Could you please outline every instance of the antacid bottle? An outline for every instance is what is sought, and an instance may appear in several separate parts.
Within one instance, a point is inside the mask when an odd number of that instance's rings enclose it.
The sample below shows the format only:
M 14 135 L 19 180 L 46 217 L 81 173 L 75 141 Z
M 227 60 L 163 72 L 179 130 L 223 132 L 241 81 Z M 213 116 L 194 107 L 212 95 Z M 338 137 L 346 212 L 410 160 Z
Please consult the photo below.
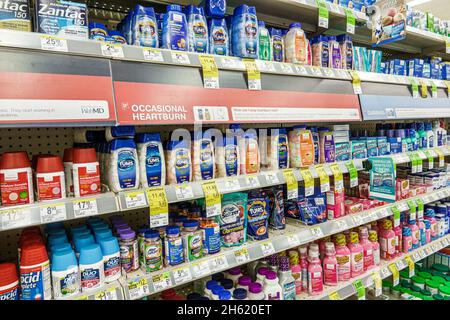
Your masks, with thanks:
M 344 234 L 338 234 L 336 237 L 336 257 L 338 265 L 337 264 L 337 269 L 338 281 L 349 281 L 351 274 L 351 264 L 350 260 L 351 256 L 351 253 L 349 249 L 346 245 L 346 239 Z
M 349 246 L 348 246 L 351 253 L 351 277 L 355 277 L 360 275 L 363 273 L 364 269 L 364 251 L 363 247 L 359 242 L 359 237 L 357 233 L 355 232 L 350 232 L 350 242 Z
M 334 286 L 338 284 L 337 269 L 338 263 L 336 257 L 336 253 L 334 245 L 332 242 L 326 242 L 325 245 L 325 256 L 323 260 L 323 265 L 324 281 L 325 285 L 329 285 Z

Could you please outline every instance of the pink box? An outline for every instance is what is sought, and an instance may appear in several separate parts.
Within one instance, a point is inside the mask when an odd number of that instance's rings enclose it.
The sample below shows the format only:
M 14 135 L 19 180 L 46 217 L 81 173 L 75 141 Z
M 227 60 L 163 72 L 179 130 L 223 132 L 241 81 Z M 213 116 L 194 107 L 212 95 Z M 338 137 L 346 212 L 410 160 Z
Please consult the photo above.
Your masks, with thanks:
M 327 207 L 328 219 L 330 220 L 338 218 L 345 215 L 345 211 L 344 202 L 345 199 L 344 190 L 339 191 L 331 190 L 330 191 L 326 193 L 327 203 Z

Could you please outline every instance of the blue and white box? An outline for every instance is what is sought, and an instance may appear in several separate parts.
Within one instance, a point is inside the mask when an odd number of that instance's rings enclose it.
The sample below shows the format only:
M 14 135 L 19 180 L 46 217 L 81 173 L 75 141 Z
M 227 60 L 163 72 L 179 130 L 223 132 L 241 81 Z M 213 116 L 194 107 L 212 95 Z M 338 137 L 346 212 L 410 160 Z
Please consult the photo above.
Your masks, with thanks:
M 28 0 L 6 0 L 4 1 L 0 1 L 0 29 L 4 29 L 20 31 L 24 31 L 31 32 L 31 24 L 30 9 L 29 5 Z
M 423 75 L 424 60 L 420 59 L 412 59 L 408 61 L 408 76 L 417 77 L 422 77 Z

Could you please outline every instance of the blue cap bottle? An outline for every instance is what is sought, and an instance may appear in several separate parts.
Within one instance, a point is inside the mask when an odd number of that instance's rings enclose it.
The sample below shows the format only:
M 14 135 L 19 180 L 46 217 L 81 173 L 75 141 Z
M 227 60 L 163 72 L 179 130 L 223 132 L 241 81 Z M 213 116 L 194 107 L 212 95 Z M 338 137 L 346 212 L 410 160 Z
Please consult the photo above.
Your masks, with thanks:
M 94 239 L 93 235 L 89 234 L 90 235 L 83 235 L 77 236 L 73 238 L 73 241 L 75 248 L 76 253 L 81 253 L 81 249 L 85 246 L 92 244 L 94 244 Z
M 112 237 L 112 231 L 109 229 L 99 229 L 94 231 L 94 235 L 97 242 L 100 243 L 99 240 L 107 238 Z
M 52 255 L 52 263 L 51 265 L 52 279 L 53 297 L 56 299 L 71 296 L 77 294 L 80 290 L 80 285 L 79 272 L 77 260 L 75 254 L 73 250 L 69 248 L 55 251 Z
M 103 238 L 98 241 L 102 251 L 104 268 L 105 278 L 105 282 L 109 283 L 116 280 L 120 278 L 121 274 L 120 254 L 120 250 L 119 245 L 117 238 L 111 236 Z
M 80 249 L 79 261 L 79 265 L 81 277 L 81 285 L 82 291 L 91 291 L 101 287 L 104 283 L 105 273 L 104 275 L 103 255 L 99 244 L 92 243 L 82 246 Z

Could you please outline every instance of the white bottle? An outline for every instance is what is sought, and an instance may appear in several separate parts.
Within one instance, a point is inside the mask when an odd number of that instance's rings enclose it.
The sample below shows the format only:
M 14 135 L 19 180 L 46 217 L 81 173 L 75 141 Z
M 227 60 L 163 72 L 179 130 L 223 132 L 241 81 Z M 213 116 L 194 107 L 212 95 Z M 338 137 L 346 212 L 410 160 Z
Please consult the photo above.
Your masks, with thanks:
M 105 281 L 103 258 L 101 250 L 99 244 L 91 244 L 83 246 L 80 250 L 79 263 L 80 272 L 81 276 L 81 286 L 82 292 L 90 292 L 94 291 L 104 285 Z
M 143 188 L 165 185 L 166 181 L 166 169 L 165 164 L 164 151 L 160 135 L 159 133 L 146 133 L 137 135 L 137 148 L 139 163 L 139 167 L 140 183 Z
M 108 158 L 109 158 L 107 172 L 110 189 L 114 192 L 117 192 L 125 190 L 137 189 L 139 186 L 139 167 L 136 146 L 133 140 L 129 139 L 116 139 L 110 142 L 110 152 Z
M 80 148 L 73 148 L 73 175 L 74 195 L 75 197 L 86 196 L 93 194 L 101 193 L 100 172 L 99 162 L 98 162 L 95 149 L 91 148 L 82 149 Z
M 434 132 L 432 128 L 432 124 L 428 122 L 427 122 L 425 126 L 426 129 L 427 145 L 426 147 L 429 148 L 433 148 L 435 145 L 435 139 Z
M 282 300 L 296 300 L 296 295 L 295 280 L 293 276 L 289 267 L 289 257 L 280 257 L 278 274 L 279 280 L 279 284 L 282 289 Z
M 266 276 L 264 283 L 263 290 L 267 300 L 281 300 L 282 298 L 282 287 L 280 286 L 278 278 L 276 273 L 272 271 L 267 271 Z
M 80 276 L 79 269 L 75 254 L 73 250 L 69 248 L 65 250 L 54 252 L 52 256 L 51 276 L 52 280 L 53 296 L 54 299 L 59 299 L 67 297 L 73 296 L 79 293 L 80 289 Z
M 433 122 L 433 128 L 434 138 L 435 144 L 434 142 L 434 147 L 442 146 L 442 132 L 440 126 L 440 124 L 438 120 L 434 121 Z
M 233 281 L 233 284 L 235 287 L 238 283 L 238 279 L 242 276 L 242 272 L 240 268 L 241 267 L 235 267 L 231 269 L 230 269 L 226 272 L 224 277 Z
M 263 286 L 259 283 L 253 283 L 249 285 L 248 300 L 266 300 L 266 297 L 263 291 Z

